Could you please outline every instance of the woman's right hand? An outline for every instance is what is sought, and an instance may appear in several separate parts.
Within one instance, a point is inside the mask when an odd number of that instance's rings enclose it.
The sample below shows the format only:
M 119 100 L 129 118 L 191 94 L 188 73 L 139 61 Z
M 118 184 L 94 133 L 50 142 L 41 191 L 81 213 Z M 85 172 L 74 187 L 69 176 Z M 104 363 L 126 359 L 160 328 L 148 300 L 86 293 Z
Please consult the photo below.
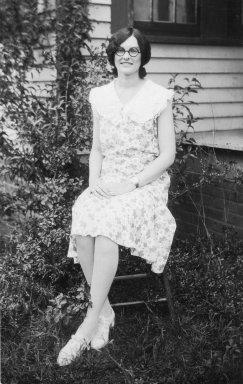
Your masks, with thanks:
M 90 191 L 91 194 L 98 197 L 102 196 L 107 198 L 112 196 L 110 195 L 106 185 L 101 179 L 101 177 L 94 182 L 90 183 L 89 187 Z

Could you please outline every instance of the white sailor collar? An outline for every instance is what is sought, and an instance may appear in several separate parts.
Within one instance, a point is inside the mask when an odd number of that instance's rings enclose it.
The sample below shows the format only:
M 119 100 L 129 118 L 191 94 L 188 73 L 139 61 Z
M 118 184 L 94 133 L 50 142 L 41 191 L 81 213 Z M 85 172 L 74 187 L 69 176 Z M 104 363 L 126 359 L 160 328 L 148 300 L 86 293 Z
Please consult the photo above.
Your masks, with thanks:
M 91 89 L 89 97 L 89 100 L 93 108 L 104 118 L 111 121 L 113 124 L 118 125 L 124 117 L 126 117 L 137 123 L 144 123 L 149 120 L 157 118 L 160 114 L 167 106 L 168 100 L 172 101 L 174 93 L 173 90 L 169 90 L 162 86 L 155 83 L 149 79 L 145 79 L 143 85 L 130 101 L 124 105 L 121 102 L 117 94 L 115 87 L 115 80 L 105 85 Z

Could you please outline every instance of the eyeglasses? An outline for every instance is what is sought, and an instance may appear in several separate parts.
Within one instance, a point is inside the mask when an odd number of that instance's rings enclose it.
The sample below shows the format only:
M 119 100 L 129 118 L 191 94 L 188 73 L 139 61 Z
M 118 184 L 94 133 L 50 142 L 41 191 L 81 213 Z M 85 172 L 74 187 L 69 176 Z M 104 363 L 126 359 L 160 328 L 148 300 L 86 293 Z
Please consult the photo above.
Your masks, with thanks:
M 116 50 L 116 54 L 119 56 L 122 56 L 126 53 L 124 52 L 128 52 L 131 57 L 135 57 L 141 52 L 135 47 L 133 47 L 128 50 L 128 51 L 123 48 L 124 47 L 120 47 Z

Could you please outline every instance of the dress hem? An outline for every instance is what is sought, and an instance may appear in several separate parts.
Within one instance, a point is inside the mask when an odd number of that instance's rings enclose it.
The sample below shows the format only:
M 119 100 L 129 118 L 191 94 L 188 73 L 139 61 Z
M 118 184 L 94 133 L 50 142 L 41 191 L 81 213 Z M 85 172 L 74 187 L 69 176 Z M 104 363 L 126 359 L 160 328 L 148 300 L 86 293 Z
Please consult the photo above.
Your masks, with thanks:
M 131 251 L 131 255 L 134 256 L 139 257 L 146 261 L 146 263 L 151 265 L 151 271 L 157 274 L 161 274 L 163 271 L 167 262 L 167 260 L 169 256 L 169 251 L 166 256 L 166 261 L 162 263 L 158 263 L 158 259 L 154 260 L 152 260 L 143 255 L 141 255 L 141 251 L 140 251 L 133 245 L 127 245 L 127 243 L 121 241 L 120 238 L 118 241 L 115 237 L 112 237 L 103 232 L 94 232 L 90 231 L 85 233 L 73 234 L 71 236 L 71 244 L 73 239 L 77 236 L 92 236 L 90 237 L 104 236 L 110 239 L 120 246 L 123 246 L 130 249 Z M 79 263 L 75 254 L 73 255 L 70 249 L 67 255 L 68 258 L 73 258 L 75 264 Z

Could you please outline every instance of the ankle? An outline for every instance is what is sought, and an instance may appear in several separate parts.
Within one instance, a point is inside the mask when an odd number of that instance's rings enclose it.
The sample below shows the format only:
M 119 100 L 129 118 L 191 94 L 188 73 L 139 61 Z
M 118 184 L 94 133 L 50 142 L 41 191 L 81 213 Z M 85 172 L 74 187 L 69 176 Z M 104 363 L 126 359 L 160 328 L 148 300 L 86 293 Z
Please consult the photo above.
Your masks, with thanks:
M 109 303 L 109 305 L 107 305 L 103 307 L 101 312 L 100 315 L 106 317 L 110 317 L 112 314 L 113 312 L 112 307 Z
M 93 308 L 89 308 L 86 314 L 85 321 L 89 323 L 95 323 L 97 322 L 99 318 L 99 313 L 100 315 L 99 311 L 95 310 L 97 309 L 95 308 L 91 307 Z

